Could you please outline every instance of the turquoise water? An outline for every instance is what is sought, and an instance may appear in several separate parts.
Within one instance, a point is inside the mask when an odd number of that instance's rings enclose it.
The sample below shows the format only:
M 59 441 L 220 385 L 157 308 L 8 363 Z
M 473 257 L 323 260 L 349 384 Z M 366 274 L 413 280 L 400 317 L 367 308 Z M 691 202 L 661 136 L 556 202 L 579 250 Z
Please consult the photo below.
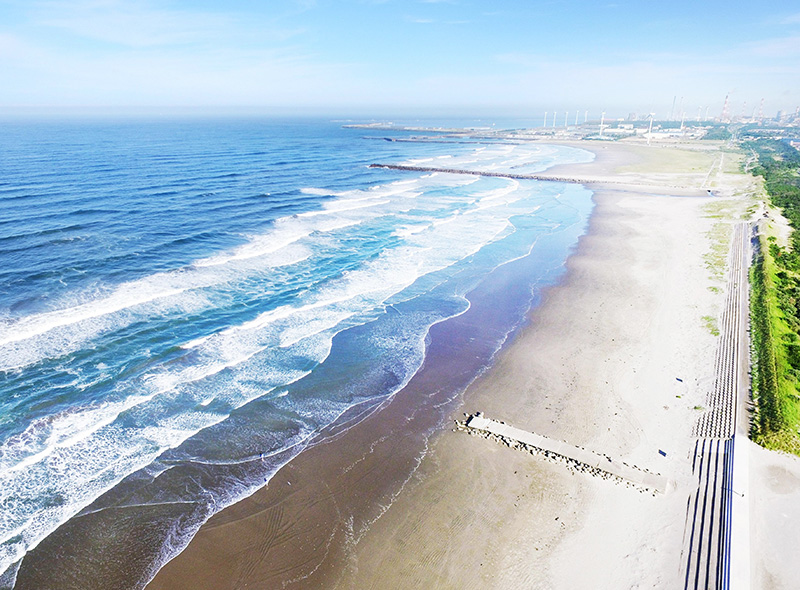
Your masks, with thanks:
M 0 122 L 0 543 L 0 571 L 11 581 L 21 558 L 70 518 L 108 505 L 191 504 L 192 510 L 164 513 L 159 521 L 167 533 L 155 541 L 156 565 L 180 549 L 208 516 L 255 490 L 321 430 L 349 411 L 348 420 L 397 392 L 423 364 L 429 327 L 467 311 L 470 294 L 494 269 L 531 255 L 538 262 L 525 280 L 531 295 L 553 280 L 586 224 L 591 208 L 590 193 L 580 186 L 461 175 L 408 173 L 366 168 L 370 162 L 384 162 L 532 173 L 558 163 L 588 161 L 592 155 L 577 149 L 540 145 L 399 143 L 365 138 L 389 135 L 386 131 L 343 129 L 338 123 L 316 120 Z M 526 315 L 529 302 L 496 320 L 487 335 L 498 348 Z

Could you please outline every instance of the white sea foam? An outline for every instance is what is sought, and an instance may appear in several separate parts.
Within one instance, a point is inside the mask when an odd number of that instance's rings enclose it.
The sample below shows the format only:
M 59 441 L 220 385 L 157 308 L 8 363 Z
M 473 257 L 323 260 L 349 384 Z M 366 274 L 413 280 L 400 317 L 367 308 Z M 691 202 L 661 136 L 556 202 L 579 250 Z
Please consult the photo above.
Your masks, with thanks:
M 173 285 L 156 283 L 171 273 L 159 273 L 144 280 L 128 283 L 95 301 L 64 308 L 60 312 L 49 312 L 25 317 L 2 327 L 0 334 L 6 341 L 0 349 L 0 370 L 10 370 L 19 369 L 47 358 L 54 358 L 77 351 L 88 341 L 105 333 L 128 326 L 140 318 L 173 314 L 187 314 L 208 307 L 209 303 L 199 284 L 188 287 L 180 277 Z M 137 288 L 141 289 L 144 295 L 137 293 Z M 17 327 L 21 328 L 19 334 L 15 331 Z
M 423 224 L 402 226 L 396 229 L 393 233 L 393 235 L 403 238 L 409 237 L 427 230 L 434 224 L 431 223 L 427 223 Z
M 235 268 L 231 266 L 258 259 L 259 266 L 268 267 L 295 264 L 311 256 L 306 250 L 302 255 L 276 256 L 317 232 L 331 232 L 359 224 L 369 217 L 358 216 L 358 209 L 374 210 L 389 204 L 389 197 L 419 198 L 426 185 L 466 186 L 477 181 L 477 177 L 465 179 L 456 177 L 431 180 L 417 179 L 376 186 L 367 191 L 344 191 L 336 193 L 341 197 L 320 210 L 278 220 L 271 231 L 252 239 L 232 252 L 197 261 L 188 269 L 156 274 L 118 287 L 108 295 L 77 305 L 22 318 L 0 327 L 0 367 L 5 369 L 21 367 L 51 355 L 56 351 L 63 353 L 75 350 L 83 342 L 109 330 L 122 328 L 136 319 L 136 313 L 118 314 L 139 308 L 145 314 L 164 313 L 174 307 L 201 309 L 212 303 L 203 300 L 202 294 L 194 293 L 190 299 L 186 297 L 187 292 L 201 290 L 236 279 L 238 273 L 250 271 L 252 267 Z M 43 335 L 47 338 L 28 347 L 7 347 Z M 203 272 L 214 267 L 222 267 L 224 272 Z
M 145 381 L 148 394 L 132 396 L 119 403 L 103 404 L 72 410 L 35 422 L 23 433 L 0 445 L 0 522 L 0 570 L 17 560 L 34 547 L 50 532 L 130 473 L 149 464 L 164 450 L 175 447 L 196 433 L 224 419 L 226 415 L 203 412 L 183 412 L 161 418 L 151 415 L 146 426 L 135 428 L 121 426 L 116 420 L 123 412 L 129 412 L 167 394 L 187 394 L 187 386 L 251 358 L 256 351 L 230 355 L 236 359 L 199 367 L 187 367 L 174 373 L 155 374 Z M 251 399 L 269 391 L 270 384 L 286 386 L 302 377 L 309 371 L 278 370 L 272 375 L 259 372 L 263 389 L 249 390 L 251 395 L 233 396 L 228 388 L 221 392 L 232 407 L 239 407 Z M 41 504 L 37 499 L 43 489 L 62 498 L 58 505 Z M 198 405 L 207 405 L 219 396 L 209 398 L 203 387 L 194 390 Z M 329 350 L 323 346 L 318 352 L 320 361 Z M 30 452 L 31 447 L 40 448 L 35 454 Z
M 527 201 L 518 181 L 509 181 L 496 188 L 476 192 L 471 186 L 481 179 L 454 175 L 428 175 L 359 191 L 325 192 L 334 198 L 315 214 L 282 218 L 264 235 L 252 236 L 245 245 L 177 271 L 156 274 L 120 286 L 101 296 L 52 312 L 24 318 L 0 328 L 0 338 L 10 338 L 2 349 L 20 348 L 30 342 L 44 346 L 43 339 L 56 341 L 62 350 L 95 336 L 145 318 L 173 314 L 181 316 L 214 306 L 215 289 L 257 276 L 267 276 L 279 265 L 313 258 L 331 233 L 370 222 L 403 240 L 349 271 L 321 278 L 313 290 L 298 290 L 291 301 L 247 320 L 183 343 L 183 357 L 150 369 L 144 376 L 121 381 L 109 400 L 67 410 L 33 422 L 21 433 L 0 444 L 0 571 L 15 561 L 59 525 L 129 474 L 151 463 L 164 450 L 175 447 L 194 434 L 225 419 L 228 414 L 218 407 L 236 408 L 268 392 L 291 405 L 288 387 L 329 356 L 334 336 L 347 327 L 362 324 L 382 313 L 386 305 L 413 297 L 413 284 L 421 277 L 449 269 L 512 231 L 509 216 L 533 212 L 538 205 Z M 406 336 L 391 332 L 373 334 L 372 344 L 379 347 L 410 347 L 417 351 L 413 357 L 398 359 L 397 373 L 409 380 L 421 358 L 428 318 Z M 299 415 L 334 418 L 347 409 L 311 399 L 308 405 L 293 407 Z M 477 159 L 491 166 L 495 146 L 479 149 Z M 306 359 L 302 370 L 287 365 L 289 359 Z M 0 353 L 0 366 L 15 355 Z M 180 398 L 182 410 L 173 405 Z
M 298 217 L 306 218 L 337 214 L 337 213 L 346 212 L 367 208 L 371 208 L 385 204 L 390 201 L 386 199 L 362 199 L 360 200 L 353 200 L 346 203 L 339 203 L 336 207 L 331 207 L 318 211 L 312 211 L 299 214 Z
M 335 191 L 333 191 L 326 189 L 312 187 L 300 188 L 301 193 L 306 194 L 318 196 L 336 196 L 340 194 Z
M 385 253 L 361 269 L 346 273 L 341 279 L 311 295 L 308 301 L 301 305 L 285 305 L 263 313 L 251 320 L 209 336 L 193 340 L 182 345 L 184 349 L 205 350 L 214 349 L 220 351 L 240 350 L 244 341 L 264 342 L 284 348 L 292 346 L 305 339 L 328 332 L 354 316 L 376 309 L 388 298 L 412 284 L 420 275 L 422 270 L 429 272 L 438 268 L 418 261 L 419 248 L 395 250 Z
M 391 185 L 388 190 L 377 194 L 342 201 L 318 213 L 329 218 L 308 220 L 290 217 L 279 219 L 270 232 L 252 238 L 248 243 L 228 253 L 197 261 L 190 267 L 174 271 L 157 273 L 148 277 L 120 285 L 109 293 L 83 303 L 25 317 L 0 325 L 0 369 L 20 368 L 51 356 L 76 351 L 84 342 L 110 330 L 121 328 L 137 320 L 137 311 L 144 315 L 163 314 L 177 307 L 186 312 L 207 307 L 212 304 L 200 291 L 236 280 L 254 269 L 248 264 L 256 259 L 260 269 L 291 265 L 307 259 L 311 254 L 304 248 L 290 249 L 316 232 L 328 233 L 363 223 L 365 218 L 343 215 L 361 209 L 369 209 L 387 204 L 386 198 L 374 198 L 387 194 L 400 194 L 408 189 Z M 32 340 L 31 344 L 22 347 L 18 344 Z M 86 298 L 86 294 L 79 294 L 78 299 Z
M 42 313 L 35 316 L 23 318 L 4 330 L 0 330 L 0 347 L 39 335 L 56 328 L 88 320 L 159 299 L 173 296 L 183 293 L 185 289 L 174 288 L 160 289 L 150 291 L 139 289 L 131 285 L 123 285 L 111 296 L 71 308 Z

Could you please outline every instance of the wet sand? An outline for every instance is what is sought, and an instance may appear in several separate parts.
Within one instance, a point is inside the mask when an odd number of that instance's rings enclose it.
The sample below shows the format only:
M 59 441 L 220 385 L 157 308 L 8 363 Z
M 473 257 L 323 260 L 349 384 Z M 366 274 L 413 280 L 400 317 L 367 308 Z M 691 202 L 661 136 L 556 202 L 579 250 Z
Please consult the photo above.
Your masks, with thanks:
M 723 296 L 713 291 L 705 259 L 712 222 L 702 208 L 714 199 L 704 195 L 707 185 L 730 195 L 725 175 L 713 173 L 717 153 L 671 147 L 580 143 L 597 154 L 595 163 L 550 169 L 552 175 L 582 174 L 622 181 L 620 187 L 599 186 L 588 231 L 581 239 L 560 285 L 547 290 L 526 324 L 496 358 L 492 369 L 459 394 L 472 377 L 462 351 L 480 341 L 483 313 L 492 313 L 491 305 L 431 330 L 431 355 L 422 371 L 386 407 L 351 429 L 299 455 L 253 496 L 220 512 L 204 525 L 185 551 L 160 571 L 147 588 L 571 588 L 678 587 L 683 528 L 690 477 L 691 429 L 713 373 L 715 339 L 700 318 L 717 313 Z M 479 438 L 437 427 L 444 420 L 477 410 L 512 425 L 616 457 L 660 473 L 678 483 L 667 494 L 653 496 L 581 474 Z M 652 191 L 658 183 L 687 190 Z M 629 182 L 643 183 L 648 189 L 627 186 Z

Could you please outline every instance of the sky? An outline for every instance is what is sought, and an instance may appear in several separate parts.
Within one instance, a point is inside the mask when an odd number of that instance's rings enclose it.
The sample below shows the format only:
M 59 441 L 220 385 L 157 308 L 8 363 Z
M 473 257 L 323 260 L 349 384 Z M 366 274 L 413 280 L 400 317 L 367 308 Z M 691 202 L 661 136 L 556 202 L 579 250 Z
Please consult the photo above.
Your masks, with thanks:
M 757 111 L 763 97 L 765 116 L 800 107 L 800 2 L 794 1 L 671 1 L 363 0 L 0 0 L 0 113 L 16 109 L 185 109 L 199 112 L 234 111 L 368 115 L 399 113 L 527 115 L 574 111 L 620 115 L 653 112 L 664 118 L 682 105 L 688 118 L 720 114 L 727 94 L 732 115 Z

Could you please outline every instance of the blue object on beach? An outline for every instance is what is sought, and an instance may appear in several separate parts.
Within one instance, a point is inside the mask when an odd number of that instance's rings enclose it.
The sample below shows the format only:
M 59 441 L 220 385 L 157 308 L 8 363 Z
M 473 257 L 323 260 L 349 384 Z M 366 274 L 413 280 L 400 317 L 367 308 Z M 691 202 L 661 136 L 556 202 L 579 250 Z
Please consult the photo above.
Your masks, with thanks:
M 667 453 L 660 449 L 658 450 L 659 454 L 665 457 L 666 457 Z

